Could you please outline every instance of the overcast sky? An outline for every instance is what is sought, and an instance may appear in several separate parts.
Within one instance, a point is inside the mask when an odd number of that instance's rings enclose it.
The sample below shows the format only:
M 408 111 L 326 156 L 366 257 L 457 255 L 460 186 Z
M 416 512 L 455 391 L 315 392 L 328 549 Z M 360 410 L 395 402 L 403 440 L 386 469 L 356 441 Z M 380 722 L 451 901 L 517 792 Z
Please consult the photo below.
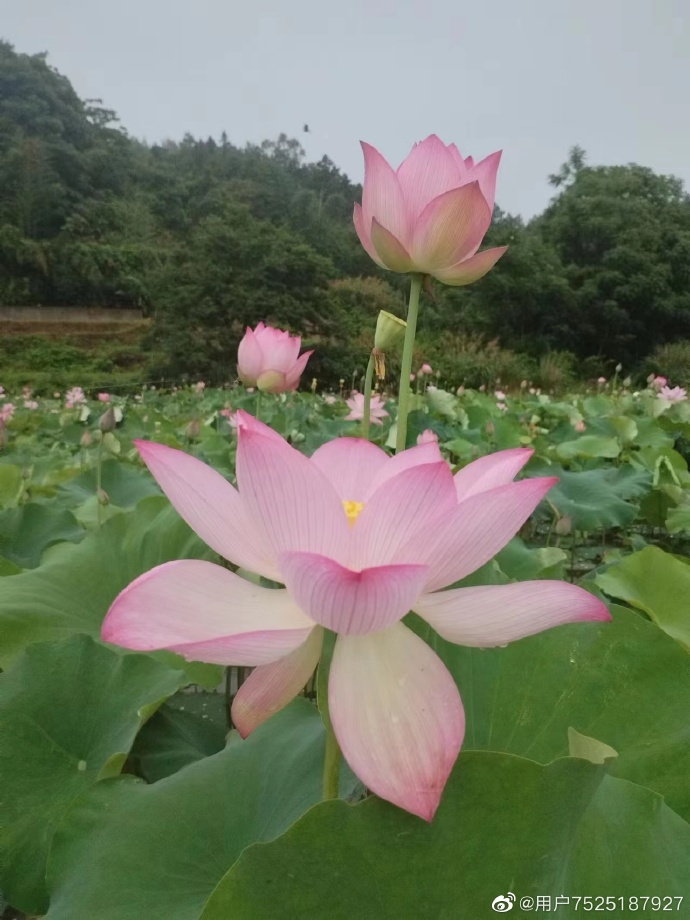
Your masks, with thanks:
M 528 217 L 543 209 L 552 193 L 546 175 L 557 170 L 573 143 L 583 145 L 592 164 L 638 163 L 682 177 L 690 186 L 690 0 L 342 0 L 39 0 L 0 0 L 0 35 L 22 52 L 49 51 L 49 62 L 68 77 L 81 97 L 98 97 L 117 112 L 130 133 L 151 143 L 185 134 L 218 137 L 224 128 L 235 145 L 275 138 L 281 132 L 300 138 L 310 160 L 326 154 L 357 182 L 363 177 L 359 139 L 373 143 L 396 166 L 414 142 L 433 132 L 477 158 L 503 147 L 497 201 L 504 209 Z

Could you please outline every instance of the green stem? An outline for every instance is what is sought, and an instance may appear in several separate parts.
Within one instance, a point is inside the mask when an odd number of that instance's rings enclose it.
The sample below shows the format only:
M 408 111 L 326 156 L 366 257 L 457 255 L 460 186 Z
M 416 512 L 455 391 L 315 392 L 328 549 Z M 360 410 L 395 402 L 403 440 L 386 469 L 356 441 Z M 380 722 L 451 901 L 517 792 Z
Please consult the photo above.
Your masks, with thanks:
M 363 437 L 368 439 L 370 431 L 370 415 L 374 365 L 374 358 L 370 357 L 367 367 L 365 379 L 362 427 Z
M 325 755 L 323 775 L 323 800 L 337 799 L 339 792 L 339 781 L 341 754 L 339 746 L 332 728 L 329 726 L 327 730 Z
M 257 387 L 256 391 L 255 408 L 255 418 L 260 421 L 260 414 L 261 398 L 262 392 Z
M 337 799 L 339 791 L 339 778 L 341 753 L 331 724 L 328 701 L 328 685 L 330 666 L 336 639 L 335 633 L 329 630 L 323 630 L 323 647 L 316 678 L 317 705 L 326 731 L 326 743 L 323 773 L 323 800 Z
M 101 432 L 97 455 L 96 472 L 96 485 L 97 507 L 97 518 L 98 526 L 100 527 L 102 523 L 102 503 L 101 499 L 102 469 L 102 458 L 104 433 Z
M 407 419 L 409 411 L 410 378 L 416 332 L 419 302 L 423 279 L 422 274 L 412 274 L 411 279 L 411 284 L 407 317 L 407 323 L 403 351 L 401 371 L 397 425 L 396 453 L 404 450 L 406 445 L 407 425 Z

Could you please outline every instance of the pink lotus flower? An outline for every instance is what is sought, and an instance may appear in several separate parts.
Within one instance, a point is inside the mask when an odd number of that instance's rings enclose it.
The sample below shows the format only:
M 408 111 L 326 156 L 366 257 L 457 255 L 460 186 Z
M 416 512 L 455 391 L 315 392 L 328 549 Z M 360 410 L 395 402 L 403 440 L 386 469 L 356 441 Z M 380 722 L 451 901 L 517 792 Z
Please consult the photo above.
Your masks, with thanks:
M 423 375 L 429 375 L 433 373 L 432 367 L 427 363 L 423 363 L 418 374 Z
M 8 421 L 10 421 L 14 414 L 16 408 L 13 403 L 8 402 L 0 405 L 0 428 L 4 427 Z
M 38 409 L 39 405 L 37 401 L 29 399 L 24 399 L 24 408 L 31 410 L 34 410 Z
M 428 443 L 438 443 L 439 437 L 432 429 L 427 429 L 418 435 L 417 440 L 417 445 Z
M 100 392 L 102 393 L 98 393 L 98 401 L 105 403 L 109 403 L 111 398 L 110 394 L 106 392 Z
M 86 399 L 83 389 L 80 387 L 73 387 L 65 393 L 65 405 L 68 410 L 84 404 Z
M 266 326 L 261 321 L 253 331 L 248 327 L 238 349 L 238 375 L 247 387 L 257 387 L 262 391 L 274 394 L 296 390 L 308 360 L 313 351 L 306 352 L 300 356 L 301 336 L 291 336 L 288 332 Z
M 576 432 L 580 433 L 584 432 L 587 428 L 585 421 L 581 419 L 573 423 L 573 427 Z
M 601 376 L 597 379 L 597 383 L 600 387 L 605 385 L 607 381 L 605 377 Z
M 653 376 L 650 382 L 651 386 L 657 389 L 667 386 L 668 381 L 666 377 L 660 375 L 658 376 Z
M 269 428 L 240 410 L 236 471 L 237 490 L 208 465 L 176 449 L 150 442 L 136 442 L 141 456 L 180 515 L 221 558 L 286 586 L 281 589 L 261 587 L 222 566 L 198 559 L 167 562 L 138 577 L 115 599 L 102 626 L 102 640 L 138 651 L 171 650 L 191 660 L 256 667 L 233 701 L 232 717 L 243 738 L 296 696 L 311 676 L 321 655 L 323 627 L 338 633 L 329 674 L 329 709 L 335 733 L 346 760 L 365 785 L 381 797 L 430 821 L 463 741 L 465 717 L 457 686 L 437 655 L 401 621 L 413 609 L 447 641 L 478 647 L 499 646 L 565 622 L 610 619 L 604 603 L 569 582 L 543 581 L 444 590 L 488 561 L 518 531 L 556 479 L 542 478 L 511 482 L 533 453 L 527 449 L 512 449 L 479 459 L 453 476 L 436 443 L 418 445 L 392 457 L 364 439 L 340 438 L 324 444 L 308 459 Z
M 364 395 L 354 391 L 350 398 L 346 399 L 346 404 L 350 408 L 350 412 L 345 418 L 345 420 L 359 421 L 363 419 L 364 409 Z M 378 395 L 374 394 L 371 398 L 370 405 L 370 421 L 374 424 L 382 425 L 382 419 L 390 414 L 384 409 L 385 403 Z
M 687 392 L 684 388 L 677 386 L 673 388 L 667 386 L 663 386 L 659 389 L 658 398 L 673 402 L 679 402 L 687 400 Z
M 496 178 L 501 152 L 493 153 L 476 165 L 471 156 L 463 159 L 455 144 L 446 145 L 434 134 L 414 147 L 395 172 L 375 147 L 362 142 L 365 161 L 365 174 L 362 203 L 354 205 L 354 224 L 363 247 L 379 266 L 397 272 L 419 272 L 430 275 L 449 285 L 466 285 L 480 278 L 490 270 L 507 249 L 503 247 L 477 252 L 490 224 L 494 205 Z

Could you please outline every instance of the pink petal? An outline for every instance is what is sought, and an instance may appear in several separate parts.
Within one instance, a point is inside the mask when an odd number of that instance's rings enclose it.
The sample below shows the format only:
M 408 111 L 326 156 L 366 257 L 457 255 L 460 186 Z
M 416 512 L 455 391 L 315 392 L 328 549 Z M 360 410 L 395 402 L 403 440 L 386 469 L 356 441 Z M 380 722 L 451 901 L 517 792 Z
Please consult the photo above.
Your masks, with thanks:
M 423 565 L 387 565 L 354 571 L 324 556 L 308 553 L 291 552 L 281 554 L 280 563 L 288 591 L 298 604 L 313 620 L 338 633 L 358 635 L 382 630 L 408 614 L 428 575 L 427 567 Z
M 469 156 L 465 158 L 464 163 L 466 170 L 470 170 L 474 165 L 474 160 L 472 156 Z
M 365 636 L 339 636 L 336 642 L 329 678 L 329 707 L 334 730 L 345 759 L 362 782 L 377 795 L 428 821 L 432 819 L 463 740 L 465 723 L 463 708 L 455 682 L 435 653 L 403 624 L 395 624 L 385 631 Z
M 389 457 L 385 465 L 381 467 L 371 479 L 364 501 L 368 500 L 382 484 L 407 469 L 421 465 L 440 462 L 443 458 L 437 442 L 416 445 Z
M 277 712 L 284 708 L 307 684 L 315 669 L 321 655 L 323 636 L 323 629 L 315 627 L 305 642 L 296 649 L 278 660 L 255 668 L 240 687 L 232 704 L 232 720 L 241 737 L 245 738 L 257 727 Z
M 329 481 L 309 459 L 282 440 L 265 434 L 254 427 L 239 426 L 236 466 L 238 488 L 244 505 L 257 530 L 261 533 L 262 543 L 271 549 L 275 559 L 281 551 L 290 550 L 319 553 L 346 563 L 350 539 L 348 522 L 340 497 Z
M 463 158 L 456 144 L 453 143 L 447 146 L 448 151 L 452 156 L 458 171 L 458 176 L 462 179 L 467 171 L 466 161 Z
M 528 461 L 534 452 L 531 448 L 516 448 L 502 451 L 482 457 L 472 462 L 458 472 L 454 478 L 458 500 L 462 501 L 476 494 L 511 482 Z
M 352 530 L 354 538 L 353 567 L 357 569 L 394 563 L 411 563 L 426 562 L 415 548 L 406 554 L 399 555 L 400 547 L 414 543 L 416 533 L 424 532 L 456 505 L 457 501 L 452 474 L 445 461 L 437 463 L 414 466 L 385 481 L 374 493 L 361 512 Z
M 366 228 L 371 228 L 374 217 L 405 246 L 409 237 L 409 223 L 402 191 L 395 172 L 376 148 L 362 141 L 365 164 L 365 172 L 362 201 L 363 223 Z
M 295 391 L 299 384 L 300 379 L 309 359 L 315 350 L 311 350 L 304 353 L 299 357 L 288 371 L 286 377 L 286 385 L 288 390 Z
M 354 226 L 362 246 L 372 259 L 381 267 L 385 268 L 371 240 L 371 220 L 365 224 L 361 206 L 356 202 L 354 206 L 353 218 Z
M 377 473 L 388 467 L 391 460 L 385 452 L 369 441 L 359 438 L 344 437 L 328 441 L 313 453 L 311 460 L 330 481 L 342 501 L 364 502 L 368 496 L 369 488 Z
M 494 208 L 497 173 L 502 155 L 502 151 L 497 151 L 486 157 L 475 165 L 470 164 L 467 175 L 466 181 L 478 180 L 481 191 L 492 213 Z
M 442 194 L 428 204 L 416 222 L 412 246 L 410 250 L 413 260 L 420 270 L 436 274 L 436 269 L 447 269 L 477 250 L 491 222 L 491 212 L 476 181 Z
M 539 477 L 512 483 L 479 493 L 459 503 L 443 521 L 434 522 L 412 538 L 400 551 L 399 558 L 410 562 L 412 554 L 416 552 L 416 561 L 428 563 L 431 567 L 431 574 L 424 591 L 430 592 L 450 585 L 471 573 L 490 560 L 518 531 L 548 491 L 559 479 L 552 477 Z
M 455 157 L 442 141 L 435 135 L 431 135 L 420 143 L 415 145 L 408 156 L 397 170 L 397 175 L 404 197 L 407 210 L 412 228 L 429 203 L 439 196 L 461 185 L 462 175 Z
M 277 579 L 277 570 L 270 560 L 269 547 L 263 545 L 260 533 L 254 526 L 237 491 L 216 470 L 185 452 L 149 441 L 135 440 L 135 445 L 150 471 L 180 516 L 209 546 L 225 559 L 272 579 Z
M 373 218 L 371 234 L 372 242 L 380 258 L 383 267 L 396 272 L 412 272 L 415 267 L 408 252 L 399 240 L 375 218 Z
M 496 263 L 506 251 L 508 247 L 499 247 L 482 251 L 448 268 L 434 269 L 432 273 L 435 278 L 444 283 L 451 286 L 462 286 L 475 282 L 486 274 Z
M 606 605 L 593 595 L 571 583 L 556 581 L 529 581 L 514 584 L 453 589 L 425 595 L 416 602 L 415 609 L 445 640 L 466 646 L 487 647 L 502 646 L 516 640 L 562 624 L 583 621 L 606 621 L 611 619 Z
M 297 606 L 286 591 L 263 588 L 249 582 L 219 565 L 199 560 L 180 560 L 158 566 L 138 578 L 120 593 L 111 606 L 102 625 L 102 640 L 128 648 L 146 651 L 165 649 L 176 652 L 187 659 L 227 665 L 259 665 L 273 661 L 289 653 L 305 641 L 314 625 Z
M 248 326 L 246 332 L 240 343 L 238 349 L 238 374 L 241 380 L 248 386 L 256 386 L 256 382 L 263 369 L 263 354 L 259 343 L 255 334 Z

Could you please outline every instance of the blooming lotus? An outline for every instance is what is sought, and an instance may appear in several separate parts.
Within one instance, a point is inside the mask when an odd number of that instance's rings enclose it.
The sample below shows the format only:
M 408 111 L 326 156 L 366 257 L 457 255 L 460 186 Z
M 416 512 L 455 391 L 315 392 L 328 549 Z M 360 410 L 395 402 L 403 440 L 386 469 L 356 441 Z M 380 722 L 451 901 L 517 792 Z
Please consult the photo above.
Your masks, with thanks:
M 350 413 L 345 418 L 345 420 L 362 420 L 364 413 L 364 395 L 355 391 L 351 397 L 346 400 L 346 404 L 350 409 Z M 370 402 L 370 419 L 373 424 L 382 425 L 382 419 L 390 415 L 385 409 L 385 402 L 377 395 L 372 395 Z
M 472 157 L 463 158 L 455 144 L 446 145 L 434 134 L 414 147 L 396 171 L 372 145 L 362 143 L 365 161 L 365 174 L 361 206 L 354 205 L 354 224 L 361 243 L 373 260 L 382 267 L 397 272 L 417 272 L 431 275 L 444 283 L 457 286 L 471 283 L 486 274 L 504 253 L 507 246 L 477 252 L 490 224 L 494 205 L 496 178 L 501 152 L 495 152 L 476 164 Z
M 687 392 L 684 388 L 677 386 L 672 388 L 665 385 L 658 390 L 658 398 L 673 402 L 679 402 L 687 400 Z
M 291 336 L 288 332 L 271 327 L 260 321 L 255 330 L 248 327 L 238 349 L 238 375 L 247 387 L 257 387 L 262 391 L 273 394 L 296 390 L 308 360 L 313 352 L 309 351 L 299 356 L 301 345 L 301 336 Z
M 519 529 L 556 479 L 536 478 L 512 481 L 532 454 L 529 449 L 511 449 L 475 461 L 453 476 L 436 443 L 424 443 L 391 457 L 366 439 L 342 438 L 327 442 L 308 459 L 267 427 L 240 410 L 235 488 L 206 464 L 176 449 L 149 442 L 136 442 L 140 454 L 178 512 L 212 549 L 238 566 L 286 586 L 282 588 L 261 587 L 222 566 L 194 559 L 165 563 L 140 576 L 115 599 L 102 625 L 103 640 L 140 651 L 167 649 L 192 660 L 255 667 L 231 707 L 234 722 L 243 737 L 284 706 L 305 686 L 320 658 L 324 628 L 337 633 L 329 674 L 328 695 L 332 726 L 346 760 L 365 785 L 380 796 L 430 821 L 463 741 L 465 718 L 457 686 L 437 654 L 401 620 L 413 609 L 447 641 L 481 647 L 500 646 L 561 623 L 609 619 L 607 609 L 596 597 L 569 583 L 545 580 L 504 585 L 446 589 L 488 561 Z

